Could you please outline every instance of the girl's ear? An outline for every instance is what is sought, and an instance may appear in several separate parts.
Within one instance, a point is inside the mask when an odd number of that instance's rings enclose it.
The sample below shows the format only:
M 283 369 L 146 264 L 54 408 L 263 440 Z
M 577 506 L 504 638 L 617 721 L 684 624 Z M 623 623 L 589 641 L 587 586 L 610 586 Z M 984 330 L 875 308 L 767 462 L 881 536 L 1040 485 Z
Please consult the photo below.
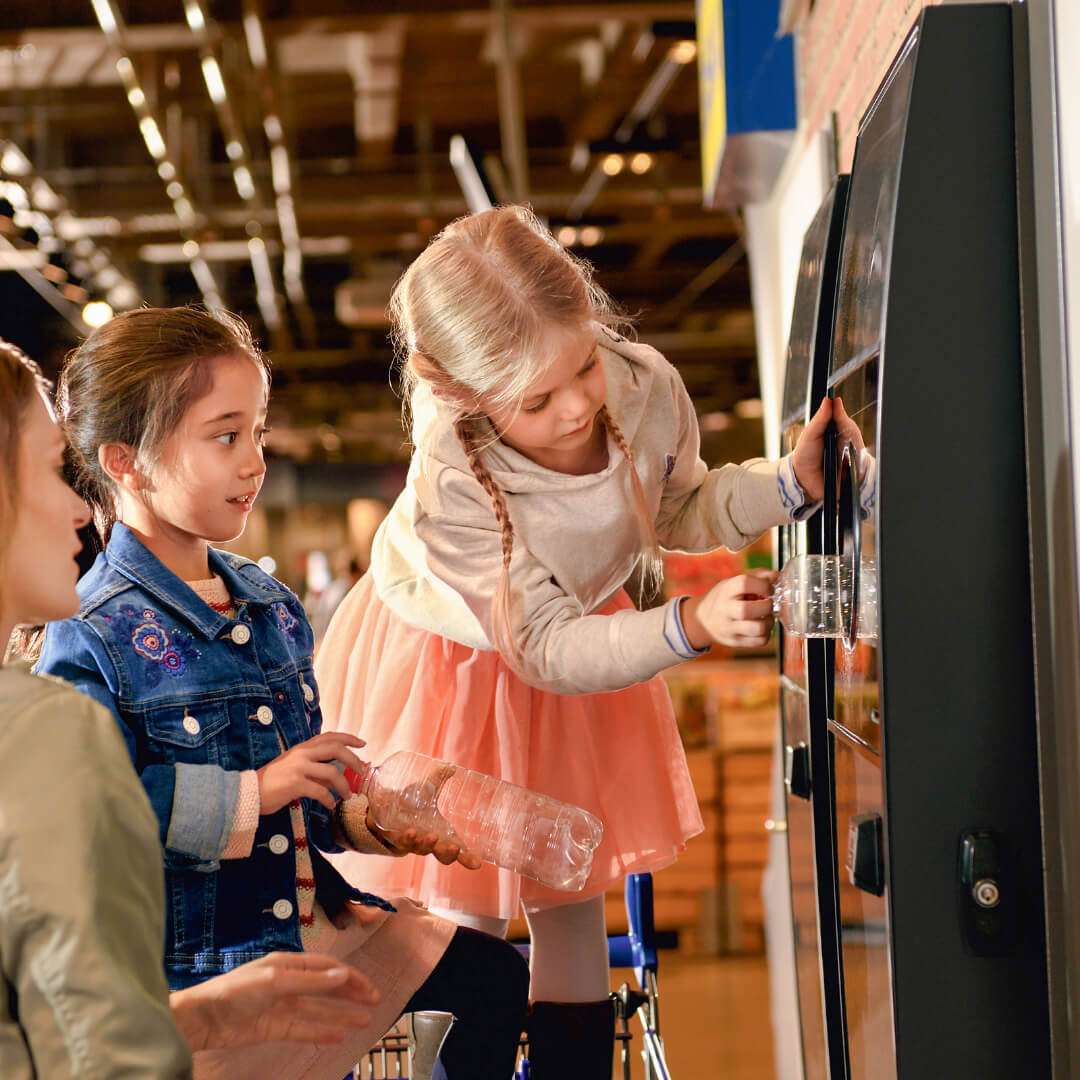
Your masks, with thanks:
M 138 473 L 135 451 L 130 446 L 121 443 L 105 443 L 98 448 L 99 463 L 106 474 L 118 487 L 131 491 L 138 487 Z
M 433 395 L 440 401 L 465 412 L 473 412 L 477 406 L 477 401 L 475 395 L 459 389 L 453 385 L 438 386 L 430 384 Z

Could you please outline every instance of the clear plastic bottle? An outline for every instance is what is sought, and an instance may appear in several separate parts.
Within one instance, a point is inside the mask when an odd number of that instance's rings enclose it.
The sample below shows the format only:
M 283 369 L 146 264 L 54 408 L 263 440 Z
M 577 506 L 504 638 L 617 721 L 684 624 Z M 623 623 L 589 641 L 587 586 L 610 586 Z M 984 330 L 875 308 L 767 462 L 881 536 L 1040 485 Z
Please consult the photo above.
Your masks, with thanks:
M 852 577 L 853 561 L 851 556 L 803 554 L 792 558 L 785 565 L 776 583 L 773 600 L 774 611 L 786 631 L 794 636 L 813 638 L 846 638 L 851 619 Z M 858 622 L 856 636 L 861 639 L 876 640 L 878 635 L 876 568 L 872 560 L 864 558 L 861 563 L 857 615 Z
M 369 765 L 362 775 L 348 769 L 344 771 L 353 791 L 366 794 L 373 818 L 381 830 L 398 831 L 413 827 L 421 834 L 436 833 L 441 839 L 457 843 L 486 861 L 536 880 L 550 888 L 573 892 L 583 889 L 591 869 L 593 854 L 602 839 L 603 823 L 588 811 L 496 778 L 411 751 L 397 751 L 378 766 Z

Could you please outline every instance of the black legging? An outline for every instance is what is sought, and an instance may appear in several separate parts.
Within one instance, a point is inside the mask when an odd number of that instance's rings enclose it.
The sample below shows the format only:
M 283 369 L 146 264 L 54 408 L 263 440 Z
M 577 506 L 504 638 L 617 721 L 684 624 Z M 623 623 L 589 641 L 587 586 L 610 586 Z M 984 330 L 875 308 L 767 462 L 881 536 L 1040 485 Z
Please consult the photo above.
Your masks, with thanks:
M 440 1059 L 450 1080 L 507 1080 L 513 1073 L 517 1048 L 527 1009 L 529 975 L 527 963 L 512 945 L 491 935 L 459 926 L 442 957 L 425 982 L 410 999 L 402 1012 L 439 1011 L 453 1013 L 455 1020 L 440 1052 Z

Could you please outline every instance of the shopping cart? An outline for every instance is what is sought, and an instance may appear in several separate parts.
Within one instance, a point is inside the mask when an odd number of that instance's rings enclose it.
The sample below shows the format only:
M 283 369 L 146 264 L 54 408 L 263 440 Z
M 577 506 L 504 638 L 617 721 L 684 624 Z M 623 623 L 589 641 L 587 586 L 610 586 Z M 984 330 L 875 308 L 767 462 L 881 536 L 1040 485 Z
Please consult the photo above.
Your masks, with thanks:
M 624 893 L 628 920 L 628 934 L 609 937 L 609 960 L 612 968 L 633 968 L 637 983 L 636 989 L 625 981 L 614 994 L 616 1018 L 616 1041 L 622 1067 L 623 1080 L 631 1079 L 632 1043 L 631 1020 L 636 1016 L 640 1026 L 645 1080 L 670 1080 L 659 1029 L 658 986 L 657 982 L 658 960 L 654 919 L 652 877 L 647 873 L 627 876 Z M 353 1080 L 378 1080 L 409 1077 L 408 1058 L 408 1041 L 403 1024 L 399 1024 L 378 1043 L 354 1069 Z M 523 1040 L 515 1080 L 530 1080 L 527 1040 Z M 528 956 L 528 946 L 520 946 L 521 951 Z

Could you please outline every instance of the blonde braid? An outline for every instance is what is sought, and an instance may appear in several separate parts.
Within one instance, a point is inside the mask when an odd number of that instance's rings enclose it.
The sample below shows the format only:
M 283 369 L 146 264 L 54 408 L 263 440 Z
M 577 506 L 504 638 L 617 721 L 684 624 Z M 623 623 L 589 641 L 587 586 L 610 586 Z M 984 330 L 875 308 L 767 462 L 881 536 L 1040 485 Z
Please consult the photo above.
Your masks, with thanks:
M 492 626 L 495 646 L 509 665 L 520 674 L 524 668 L 524 662 L 511 624 L 509 579 L 514 537 L 514 531 L 505 497 L 481 457 L 482 446 L 477 438 L 473 419 L 466 417 L 456 420 L 455 428 L 473 474 L 491 500 L 500 532 L 502 555 L 502 566 L 493 601 Z
M 633 452 L 605 403 L 597 414 L 599 421 L 609 433 L 628 463 L 635 511 L 642 540 L 642 593 L 655 593 L 663 582 L 663 568 L 659 542 L 640 478 L 634 463 Z

